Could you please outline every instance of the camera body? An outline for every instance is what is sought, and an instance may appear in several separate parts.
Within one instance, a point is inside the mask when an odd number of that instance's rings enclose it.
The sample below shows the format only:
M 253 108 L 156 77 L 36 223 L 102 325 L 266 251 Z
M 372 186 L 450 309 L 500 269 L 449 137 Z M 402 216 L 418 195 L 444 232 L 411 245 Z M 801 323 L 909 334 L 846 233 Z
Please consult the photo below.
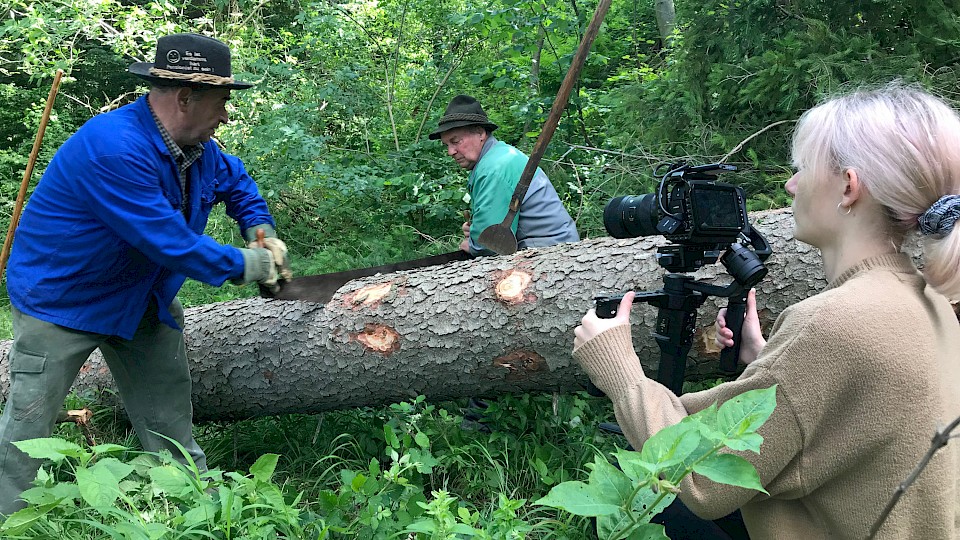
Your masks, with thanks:
M 668 270 L 681 272 L 697 270 L 704 265 L 716 262 L 721 252 L 750 230 L 747 212 L 745 194 L 741 187 L 715 181 L 719 173 L 737 170 L 734 166 L 723 164 L 691 166 L 682 163 L 671 166 L 663 176 L 657 192 L 636 196 L 623 196 L 612 199 L 604 209 L 603 220 L 608 233 L 615 238 L 631 238 L 641 236 L 662 235 L 674 245 L 662 247 L 658 252 L 658 263 Z

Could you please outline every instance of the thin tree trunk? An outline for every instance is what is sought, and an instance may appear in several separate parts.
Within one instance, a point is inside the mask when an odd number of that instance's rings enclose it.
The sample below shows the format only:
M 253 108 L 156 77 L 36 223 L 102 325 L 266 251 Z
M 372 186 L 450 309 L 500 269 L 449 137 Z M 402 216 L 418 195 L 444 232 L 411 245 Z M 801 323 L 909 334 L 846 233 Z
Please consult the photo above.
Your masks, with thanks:
M 673 0 L 655 0 L 655 14 L 658 28 L 664 47 L 668 46 L 676 24 L 676 16 L 674 2 Z
M 603 237 L 574 243 L 357 280 L 347 283 L 327 305 L 256 298 L 206 305 L 187 310 L 186 339 L 193 377 L 195 413 L 197 420 L 230 419 L 295 412 L 309 413 L 332 409 L 387 404 L 422 394 L 433 400 L 517 392 L 576 391 L 586 378 L 570 356 L 574 330 L 596 294 L 661 288 L 664 272 L 655 261 L 656 246 L 664 244 L 661 236 L 621 240 Z M 825 284 L 818 250 L 791 240 L 793 221 L 789 210 L 754 214 L 756 226 L 770 242 L 775 252 L 766 262 L 770 275 L 757 286 L 761 319 L 766 329 L 785 307 L 820 291 Z M 711 298 L 701 307 L 687 373 L 694 379 L 717 374 L 718 360 L 711 333 L 716 310 L 726 299 Z M 633 307 L 633 339 L 642 363 L 652 376 L 660 356 L 651 334 L 657 310 L 641 303 Z M 78 378 L 77 389 L 95 389 L 113 385 L 103 360 L 96 353 Z M 730 281 L 722 265 L 702 268 L 694 277 L 716 283 Z M 0 388 L 5 396 L 9 383 L 4 342 L 0 346 Z
M 541 24 L 538 28 L 538 37 L 531 62 L 531 69 L 529 83 L 529 95 L 532 97 L 540 97 L 539 84 L 541 57 L 545 39 L 545 29 Z M 526 137 L 526 133 L 530 132 L 532 125 L 531 113 L 528 111 L 527 118 L 524 124 L 522 132 L 522 136 Z

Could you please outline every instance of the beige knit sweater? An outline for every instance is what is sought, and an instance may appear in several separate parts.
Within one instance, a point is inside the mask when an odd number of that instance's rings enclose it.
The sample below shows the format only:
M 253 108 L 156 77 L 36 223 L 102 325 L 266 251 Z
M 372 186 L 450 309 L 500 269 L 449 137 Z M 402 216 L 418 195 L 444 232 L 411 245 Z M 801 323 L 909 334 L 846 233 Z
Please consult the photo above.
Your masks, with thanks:
M 612 399 L 617 420 L 633 446 L 639 448 L 650 435 L 692 413 L 749 390 L 778 385 L 776 410 L 759 432 L 765 438 L 759 454 L 741 454 L 754 464 L 770 497 L 751 490 L 718 484 L 694 474 L 682 482 L 680 499 L 702 518 L 715 519 L 740 507 L 752 539 L 864 538 L 892 495 L 928 449 L 935 429 L 960 416 L 960 326 L 947 300 L 929 287 L 906 256 L 887 255 L 865 260 L 833 281 L 825 291 L 786 309 L 776 321 L 768 344 L 738 379 L 709 390 L 677 397 L 662 385 L 646 377 L 633 350 L 629 325 L 615 327 L 581 345 L 573 353 L 596 385 Z M 879 533 L 880 539 L 954 539 L 960 532 L 960 438 L 943 447 L 898 504 Z

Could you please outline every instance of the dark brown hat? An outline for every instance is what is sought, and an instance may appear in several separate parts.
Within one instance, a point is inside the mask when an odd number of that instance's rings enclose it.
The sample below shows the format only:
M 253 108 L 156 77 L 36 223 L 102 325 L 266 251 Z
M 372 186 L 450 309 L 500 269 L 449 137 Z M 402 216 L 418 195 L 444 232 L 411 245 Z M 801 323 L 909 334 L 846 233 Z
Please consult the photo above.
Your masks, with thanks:
M 480 125 L 492 132 L 499 127 L 490 121 L 477 100 L 470 96 L 464 95 L 457 95 L 451 101 L 438 123 L 437 129 L 428 136 L 432 140 L 438 139 L 443 132 L 456 128 L 473 125 Z
M 252 83 L 234 80 L 231 73 L 231 55 L 228 46 L 222 42 L 213 38 L 192 33 L 185 33 L 160 37 L 157 42 L 157 48 L 154 63 L 139 62 L 130 65 L 127 71 L 154 84 L 165 84 L 198 85 L 211 88 L 244 89 L 252 87 Z

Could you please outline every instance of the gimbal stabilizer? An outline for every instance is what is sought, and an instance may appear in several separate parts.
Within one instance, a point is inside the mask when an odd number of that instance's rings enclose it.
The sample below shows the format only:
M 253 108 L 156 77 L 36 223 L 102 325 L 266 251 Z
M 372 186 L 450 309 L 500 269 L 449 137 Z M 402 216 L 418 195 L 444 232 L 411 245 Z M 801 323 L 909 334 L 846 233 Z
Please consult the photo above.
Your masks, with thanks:
M 721 351 L 720 369 L 731 373 L 736 371 L 740 348 L 740 340 L 747 292 L 764 278 L 767 272 L 762 263 L 772 252 L 768 242 L 756 229 L 749 227 L 738 241 L 731 243 L 719 259 L 734 280 L 727 286 L 719 286 L 694 280 L 693 276 L 672 272 L 663 275 L 664 286 L 657 291 L 636 291 L 635 301 L 645 302 L 659 308 L 654 335 L 661 352 L 657 380 L 679 395 L 682 391 L 688 353 L 691 347 L 695 328 L 697 310 L 709 295 L 728 298 L 726 325 L 733 331 L 735 346 Z M 677 257 L 689 254 L 694 246 L 667 245 L 658 249 L 658 264 L 669 269 L 678 267 Z M 601 319 L 614 317 L 623 294 L 596 296 L 596 313 Z M 693 271 L 705 261 L 716 262 L 717 256 L 698 257 L 695 262 L 685 265 Z M 595 396 L 600 391 L 591 385 L 589 392 Z M 748 249 L 741 240 L 748 241 L 753 250 Z M 708 250 L 698 249 L 701 256 Z

